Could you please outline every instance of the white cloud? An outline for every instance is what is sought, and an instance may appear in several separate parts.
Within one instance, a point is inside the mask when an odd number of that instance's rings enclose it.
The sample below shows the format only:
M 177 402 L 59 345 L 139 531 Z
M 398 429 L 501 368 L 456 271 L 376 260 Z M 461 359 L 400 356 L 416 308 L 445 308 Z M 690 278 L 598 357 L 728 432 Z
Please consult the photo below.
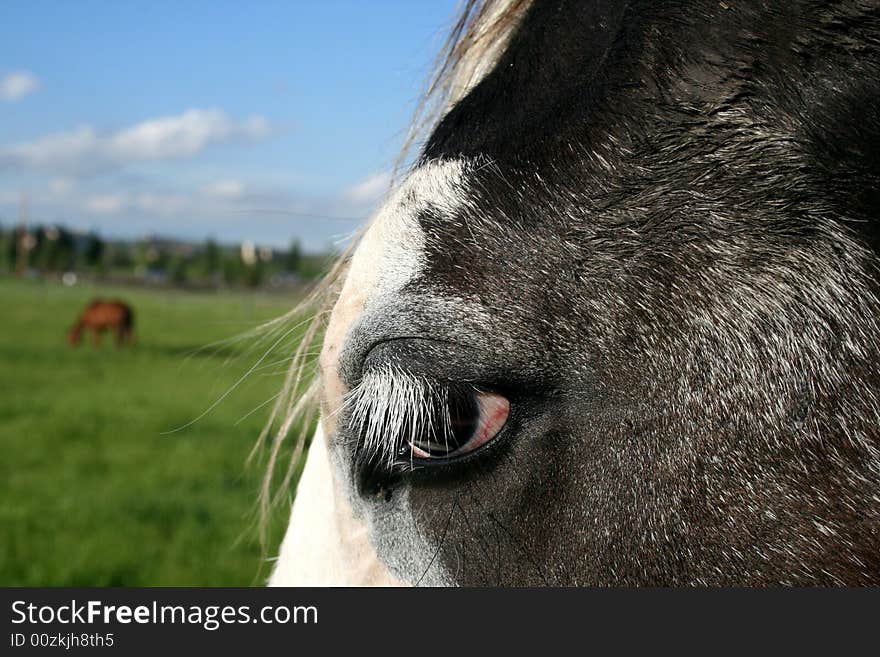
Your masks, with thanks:
M 121 131 L 109 137 L 106 144 L 106 150 L 115 159 L 123 161 L 132 160 L 151 160 L 175 158 L 194 155 L 211 143 L 226 141 L 234 137 L 261 138 L 268 134 L 268 123 L 263 117 L 254 117 L 242 122 L 234 122 L 221 111 L 192 109 L 178 116 L 164 117 L 146 121 Z
M 31 73 L 26 71 L 17 71 L 0 76 L 0 100 L 8 102 L 13 102 L 21 99 L 27 95 L 35 91 L 40 85 L 38 78 Z
M 244 186 L 240 181 L 234 180 L 220 180 L 203 187 L 202 191 L 206 196 L 223 199 L 236 199 L 241 198 L 244 194 Z
M 72 132 L 51 134 L 35 140 L 0 149 L 0 162 L 7 160 L 20 164 L 24 164 L 36 168 L 50 168 L 54 165 L 61 165 L 74 162 L 98 149 L 99 139 L 93 128 L 85 125 Z
M 370 204 L 377 202 L 387 191 L 389 187 L 392 175 L 388 172 L 379 172 L 371 175 L 346 190 L 343 195 L 346 200 L 357 203 Z
M 138 195 L 135 201 L 135 207 L 144 212 L 167 216 L 189 210 L 195 207 L 190 198 L 182 194 L 176 193 L 163 193 L 145 192 Z
M 126 198 L 121 195 L 96 195 L 88 198 L 85 204 L 86 209 L 97 214 L 114 214 L 119 212 L 126 204 Z
M 257 115 L 249 118 L 243 122 L 242 127 L 244 134 L 254 139 L 263 138 L 269 135 L 271 131 L 271 126 L 268 120 L 264 117 Z
M 72 202 L 88 214 L 99 215 L 124 215 L 129 217 L 132 213 L 166 219 L 172 217 L 186 218 L 190 215 L 203 214 L 210 215 L 229 211 L 229 203 L 244 196 L 244 186 L 235 180 L 223 180 L 201 189 L 179 190 L 156 190 L 98 191 L 75 200 L 68 195 L 67 201 Z
M 70 193 L 75 187 L 75 183 L 72 179 L 64 177 L 58 177 L 60 178 L 55 178 L 49 181 L 48 188 L 51 195 L 56 196 L 64 196 Z
M 51 134 L 31 141 L 0 148 L 0 164 L 71 173 L 82 173 L 112 165 L 119 166 L 137 162 L 171 159 L 193 156 L 211 145 L 236 139 L 257 140 L 269 135 L 270 127 L 266 118 L 257 116 L 241 121 L 233 120 L 220 110 L 191 109 L 179 115 L 151 119 L 109 134 L 101 134 L 87 124 L 71 132 Z

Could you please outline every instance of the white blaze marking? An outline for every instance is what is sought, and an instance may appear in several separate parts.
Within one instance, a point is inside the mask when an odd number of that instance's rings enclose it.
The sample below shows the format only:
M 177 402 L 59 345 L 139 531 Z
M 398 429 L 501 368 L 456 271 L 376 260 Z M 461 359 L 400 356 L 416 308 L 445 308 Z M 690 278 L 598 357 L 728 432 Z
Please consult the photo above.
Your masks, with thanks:
M 361 240 L 352 259 L 348 274 L 329 322 L 320 359 L 323 389 L 323 408 L 327 435 L 333 435 L 332 417 L 340 407 L 347 392 L 337 374 L 338 359 L 349 330 L 365 310 L 397 293 L 422 270 L 424 262 L 424 235 L 418 220 L 419 213 L 430 208 L 440 212 L 452 214 L 465 202 L 464 173 L 466 166 L 463 161 L 439 161 L 427 163 L 412 172 L 380 210 Z
M 444 214 L 454 214 L 464 201 L 463 177 L 464 163 L 457 161 L 430 162 L 413 171 L 386 203 L 364 236 L 353 257 L 349 274 L 341 295 L 341 300 L 348 293 L 363 298 L 366 302 L 398 291 L 419 273 L 424 263 L 424 237 L 418 218 L 420 212 L 432 208 Z M 348 325 L 355 317 L 349 317 Z
M 428 163 L 413 171 L 384 205 L 364 235 L 352 259 L 348 274 L 326 331 L 321 357 L 323 393 L 322 418 L 312 446 L 291 514 L 291 519 L 271 581 L 272 585 L 334 585 L 391 585 L 399 583 L 388 571 L 369 542 L 367 525 L 354 516 L 349 498 L 356 493 L 346 493 L 349 484 L 340 480 L 328 454 L 326 437 L 335 433 L 334 417 L 347 391 L 337 375 L 337 361 L 348 331 L 364 311 L 399 292 L 423 269 L 425 240 L 418 218 L 420 212 L 431 209 L 442 214 L 454 214 L 465 201 L 464 173 L 466 166 L 463 161 L 440 161 Z

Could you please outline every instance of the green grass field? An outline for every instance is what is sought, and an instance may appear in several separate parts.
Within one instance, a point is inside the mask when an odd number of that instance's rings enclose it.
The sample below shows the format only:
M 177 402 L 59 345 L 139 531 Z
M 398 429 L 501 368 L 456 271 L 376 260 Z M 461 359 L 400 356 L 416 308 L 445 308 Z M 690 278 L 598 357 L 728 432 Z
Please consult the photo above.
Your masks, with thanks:
M 77 286 L 69 289 L 52 283 L 14 281 L 0 278 L 0 450 L 0 585 L 247 585 L 263 583 L 269 571 L 253 527 L 255 499 L 261 467 L 245 468 L 245 459 L 268 414 L 269 406 L 247 415 L 277 392 L 281 383 L 284 353 L 278 352 L 212 411 L 182 431 L 162 435 L 195 419 L 253 365 L 265 349 L 248 342 L 199 350 L 212 342 L 237 335 L 290 309 L 294 299 L 252 293 L 198 293 Z M 135 309 L 135 345 L 117 350 L 108 335 L 97 349 L 88 340 L 75 349 L 65 342 L 66 331 L 84 305 L 95 296 L 126 299 Z M 272 521 L 268 554 L 273 555 L 280 541 L 287 509 L 280 508 Z

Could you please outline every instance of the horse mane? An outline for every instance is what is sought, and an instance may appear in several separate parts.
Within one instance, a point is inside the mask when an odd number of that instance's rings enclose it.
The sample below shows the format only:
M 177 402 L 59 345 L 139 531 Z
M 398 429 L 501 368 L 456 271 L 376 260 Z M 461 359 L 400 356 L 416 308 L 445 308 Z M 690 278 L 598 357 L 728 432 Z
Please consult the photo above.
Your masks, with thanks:
M 508 44 L 510 38 L 533 0 L 466 0 L 463 5 L 435 61 L 427 87 L 415 109 L 404 144 L 398 158 L 396 170 L 400 170 L 405 160 L 431 131 L 441 118 L 481 80 L 490 72 Z
M 248 458 L 249 463 L 268 446 L 267 462 L 258 496 L 260 540 L 265 549 L 270 511 L 286 498 L 291 482 L 304 453 L 312 425 L 317 416 L 321 384 L 316 374 L 316 361 L 327 319 L 337 299 L 347 272 L 349 261 L 370 221 L 353 238 L 326 274 L 305 298 L 284 315 L 263 325 L 260 330 L 268 340 L 278 336 L 273 347 L 292 334 L 297 338 L 302 330 L 302 335 L 292 355 L 282 387 L 272 407 L 269 417 Z M 437 57 L 427 85 L 416 108 L 395 166 L 393 178 L 396 184 L 409 158 L 445 114 L 493 68 L 533 0 L 465 0 Z M 286 449 L 291 452 L 283 478 L 276 484 L 276 474 L 281 454 Z M 299 429 L 292 435 L 294 426 Z

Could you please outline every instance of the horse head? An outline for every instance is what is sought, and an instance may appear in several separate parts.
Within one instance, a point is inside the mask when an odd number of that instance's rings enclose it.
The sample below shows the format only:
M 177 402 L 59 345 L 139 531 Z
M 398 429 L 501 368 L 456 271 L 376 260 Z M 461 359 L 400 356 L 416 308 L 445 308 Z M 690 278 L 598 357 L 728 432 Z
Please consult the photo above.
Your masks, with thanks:
M 490 2 L 492 21 L 515 9 L 515 25 L 463 66 L 480 69 L 430 133 L 418 158 L 371 223 L 354 252 L 329 321 L 320 358 L 322 431 L 314 442 L 274 581 L 330 583 L 489 584 L 847 584 L 880 582 L 880 302 L 877 261 L 880 172 L 880 8 L 872 3 L 575 2 Z

